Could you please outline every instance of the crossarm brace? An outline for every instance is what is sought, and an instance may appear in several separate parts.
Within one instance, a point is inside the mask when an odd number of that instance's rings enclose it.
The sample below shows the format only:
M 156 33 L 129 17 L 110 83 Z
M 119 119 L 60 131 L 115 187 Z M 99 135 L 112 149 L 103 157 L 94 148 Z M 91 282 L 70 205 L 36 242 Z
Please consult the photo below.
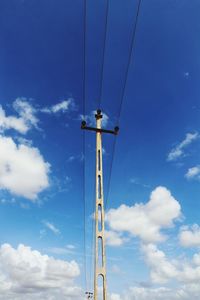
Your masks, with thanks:
M 117 135 L 119 130 L 119 127 L 115 127 L 114 130 L 110 130 L 97 128 L 86 126 L 85 120 L 84 122 L 83 120 L 81 127 L 81 129 L 93 131 L 103 133 L 108 133 L 112 134 Z

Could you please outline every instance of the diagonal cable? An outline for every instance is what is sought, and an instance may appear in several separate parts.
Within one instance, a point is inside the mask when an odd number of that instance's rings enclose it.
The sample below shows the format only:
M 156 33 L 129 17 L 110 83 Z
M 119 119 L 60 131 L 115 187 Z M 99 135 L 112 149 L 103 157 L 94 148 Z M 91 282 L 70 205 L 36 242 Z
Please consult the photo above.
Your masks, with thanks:
M 121 113 L 122 107 L 122 106 L 124 99 L 127 82 L 129 71 L 130 69 L 131 59 L 133 59 L 134 52 L 135 40 L 137 29 L 138 22 L 139 16 L 140 11 L 141 7 L 142 0 L 138 0 L 137 10 L 135 20 L 133 27 L 129 52 L 128 59 L 128 61 L 125 74 L 125 79 L 123 83 L 121 96 L 120 101 L 119 112 L 117 118 L 117 122 L 119 125 Z M 107 207 L 107 205 L 110 192 L 110 186 L 114 159 L 116 146 L 116 137 L 115 137 L 112 154 L 112 157 L 110 171 L 108 182 L 108 187 L 105 205 L 105 210 Z
M 103 52 L 101 68 L 100 75 L 100 86 L 98 102 L 98 108 L 101 108 L 102 97 L 103 81 L 104 70 L 105 62 L 105 55 L 106 43 L 107 35 L 108 21 L 109 5 L 109 0 L 106 0 L 106 11 L 105 22 L 104 33 L 103 48 Z
M 86 205 L 85 192 L 86 184 L 85 179 L 86 175 L 85 162 L 85 131 L 83 131 L 83 179 L 83 191 L 84 219 L 84 258 L 83 256 L 84 262 L 84 271 L 85 279 L 84 277 L 85 283 L 85 289 L 87 292 L 88 286 L 87 270 L 87 266 L 86 245 Z M 83 106 L 83 115 L 85 118 L 86 104 L 86 17 L 87 17 L 86 13 L 87 9 L 87 0 L 84 0 L 83 7 L 83 84 L 82 88 Z

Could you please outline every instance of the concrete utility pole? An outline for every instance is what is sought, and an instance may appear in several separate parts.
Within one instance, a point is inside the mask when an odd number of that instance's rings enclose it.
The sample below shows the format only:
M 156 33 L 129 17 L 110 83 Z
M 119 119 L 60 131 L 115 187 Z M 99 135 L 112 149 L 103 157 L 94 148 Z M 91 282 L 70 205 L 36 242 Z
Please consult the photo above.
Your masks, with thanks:
M 103 183 L 103 171 L 102 148 L 102 133 L 108 133 L 112 134 L 117 135 L 119 128 L 115 126 L 114 130 L 110 130 L 102 129 L 101 125 L 103 116 L 101 110 L 97 110 L 97 113 L 95 114 L 96 122 L 96 128 L 86 126 L 86 122 L 83 120 L 81 128 L 84 129 L 94 131 L 96 132 L 96 198 L 95 221 L 95 259 L 94 266 L 95 264 L 94 277 L 94 300 L 98 300 L 98 278 L 102 276 L 103 284 L 103 300 L 107 300 L 107 296 L 106 273 L 106 265 L 105 242 L 105 226 L 104 222 L 105 218 L 104 206 Z

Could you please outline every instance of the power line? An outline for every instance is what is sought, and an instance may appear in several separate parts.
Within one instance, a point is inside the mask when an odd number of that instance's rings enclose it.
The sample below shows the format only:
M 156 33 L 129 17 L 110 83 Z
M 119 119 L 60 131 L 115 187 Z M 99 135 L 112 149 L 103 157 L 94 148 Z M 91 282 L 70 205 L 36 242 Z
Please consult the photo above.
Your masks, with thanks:
M 102 99 L 102 95 L 103 81 L 104 70 L 105 60 L 105 52 L 106 44 L 107 34 L 108 20 L 109 4 L 109 0 L 106 0 L 106 13 L 105 22 L 104 33 L 103 50 L 103 54 L 101 67 L 100 76 L 100 89 L 98 103 L 98 108 L 100 108 L 101 103 Z
M 127 82 L 131 61 L 133 54 L 133 50 L 134 46 L 139 14 L 141 4 L 142 0 L 139 0 L 138 3 L 136 16 L 135 23 L 133 29 L 128 58 L 128 61 L 125 74 L 125 79 L 122 88 L 122 93 L 120 99 L 120 103 L 118 116 L 117 121 L 119 124 L 121 114 L 122 106 L 124 98 Z M 86 1 L 88 0 L 84 0 L 84 27 L 83 25 L 84 31 L 83 36 L 84 42 L 83 40 L 84 47 L 83 70 L 83 107 L 84 115 L 85 117 L 86 103 Z M 103 51 L 103 55 L 100 76 L 100 83 L 99 104 L 100 108 L 102 95 L 103 80 L 105 60 L 105 53 L 107 33 L 108 14 L 109 8 L 109 0 L 107 0 L 106 11 L 106 19 L 104 33 Z M 87 272 L 86 253 L 86 211 L 85 188 L 85 161 L 84 161 L 83 174 L 84 185 L 83 186 L 84 210 L 84 250 L 85 254 L 84 256 L 85 278 L 86 290 L 88 286 Z M 109 196 L 112 171 L 116 145 L 116 137 L 113 144 L 112 158 L 110 170 L 109 174 L 108 185 L 107 195 L 105 200 L 105 208 L 106 208 Z M 83 146 L 84 160 L 85 160 L 85 136 L 83 132 Z
M 121 97 L 119 109 L 118 118 L 117 117 L 118 124 L 120 118 L 123 101 L 124 99 L 127 82 L 129 71 L 130 69 L 131 59 L 133 55 L 133 53 L 135 42 L 136 33 L 137 29 L 139 14 L 142 1 L 143 0 L 138 0 L 137 10 L 136 15 L 135 23 L 134 23 L 132 35 L 130 47 L 129 52 L 128 61 L 126 69 L 125 76 L 124 84 L 123 84 Z
M 85 118 L 86 106 L 86 27 L 87 9 L 87 0 L 84 0 L 83 17 L 83 92 L 83 115 Z
M 83 84 L 82 88 L 83 106 L 83 115 L 85 118 L 86 104 L 86 20 L 87 14 L 86 16 L 87 6 L 87 0 L 84 0 L 83 7 Z M 86 209 L 85 190 L 85 171 L 86 173 L 85 166 L 85 132 L 83 132 L 83 179 L 83 191 L 84 219 L 84 253 L 83 257 L 84 261 L 84 269 L 85 279 L 84 277 L 85 283 L 85 290 L 87 290 L 88 286 L 87 272 L 86 253 Z
M 141 6 L 142 0 L 138 0 L 137 10 L 134 24 L 132 34 L 129 52 L 128 59 L 128 61 L 125 74 L 125 79 L 123 84 L 121 98 L 120 97 L 120 102 L 119 111 L 117 119 L 118 125 L 119 123 L 121 114 L 122 106 L 124 99 L 127 82 L 129 71 L 130 70 L 131 58 L 133 57 L 133 53 L 135 42 L 136 33 L 137 29 L 139 14 Z M 110 192 L 111 175 L 112 175 L 113 164 L 116 146 L 116 138 L 115 138 L 113 146 L 112 157 L 110 171 L 108 182 L 108 187 L 106 199 L 105 204 L 105 209 L 106 209 Z

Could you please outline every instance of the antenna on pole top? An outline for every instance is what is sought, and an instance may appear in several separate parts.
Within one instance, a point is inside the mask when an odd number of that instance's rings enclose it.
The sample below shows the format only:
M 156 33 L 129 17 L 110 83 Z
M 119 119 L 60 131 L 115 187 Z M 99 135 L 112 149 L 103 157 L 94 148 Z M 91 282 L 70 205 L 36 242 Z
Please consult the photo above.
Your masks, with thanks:
M 105 218 L 104 205 L 103 182 L 103 170 L 102 147 L 102 133 L 109 133 L 115 135 L 117 135 L 119 131 L 119 127 L 116 126 L 113 130 L 102 129 L 101 125 L 102 121 L 103 115 L 100 109 L 98 109 L 95 114 L 96 122 L 96 127 L 87 126 L 86 121 L 82 121 L 81 125 L 81 129 L 88 130 L 96 132 L 96 197 L 95 220 L 95 259 L 94 266 L 95 264 L 94 276 L 94 300 L 98 300 L 98 279 L 100 276 L 103 280 L 103 300 L 107 300 L 107 295 L 106 272 L 106 264 L 105 241 Z M 85 292 L 89 299 L 93 299 L 93 293 Z

